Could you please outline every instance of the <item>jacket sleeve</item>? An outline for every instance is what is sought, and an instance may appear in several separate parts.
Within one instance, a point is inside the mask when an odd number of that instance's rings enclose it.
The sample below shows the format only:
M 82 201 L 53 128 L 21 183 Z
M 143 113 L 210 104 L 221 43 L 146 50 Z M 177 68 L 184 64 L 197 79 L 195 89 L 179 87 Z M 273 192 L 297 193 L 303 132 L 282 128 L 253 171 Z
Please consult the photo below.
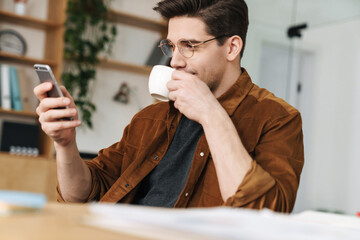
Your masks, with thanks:
M 304 162 L 303 136 L 302 131 L 302 123 L 300 113 L 296 112 L 268 123 L 266 125 L 257 145 L 252 153 L 253 160 L 252 167 L 245 176 L 236 193 L 225 201 L 224 206 L 253 208 L 256 209 L 267 208 L 281 212 L 291 212 L 295 203 L 296 195 L 299 184 L 300 176 Z
M 119 177 L 121 173 L 123 157 L 124 156 L 125 140 L 128 133 L 129 126 L 127 126 L 124 131 L 123 136 L 121 141 L 116 143 L 109 147 L 101 150 L 99 152 L 97 157 L 90 161 L 85 161 L 86 165 L 88 166 L 91 173 L 92 185 L 90 193 L 88 197 L 84 202 L 96 201 L 100 200 L 115 182 Z M 57 202 L 65 202 L 61 194 L 59 186 L 57 186 Z

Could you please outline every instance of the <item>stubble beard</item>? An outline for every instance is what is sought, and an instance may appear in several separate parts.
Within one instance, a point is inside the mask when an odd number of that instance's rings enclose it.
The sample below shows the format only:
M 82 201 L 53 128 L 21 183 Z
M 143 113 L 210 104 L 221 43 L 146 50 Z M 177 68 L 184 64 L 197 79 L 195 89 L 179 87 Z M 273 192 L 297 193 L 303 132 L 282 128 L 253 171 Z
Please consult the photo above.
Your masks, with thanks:
M 209 77 L 204 76 L 204 77 L 199 76 L 198 72 L 196 70 L 192 69 L 187 69 L 186 72 L 197 76 L 200 80 L 206 83 L 212 93 L 214 93 L 218 88 L 221 82 L 221 75 L 220 73 L 214 74 L 205 74 Z

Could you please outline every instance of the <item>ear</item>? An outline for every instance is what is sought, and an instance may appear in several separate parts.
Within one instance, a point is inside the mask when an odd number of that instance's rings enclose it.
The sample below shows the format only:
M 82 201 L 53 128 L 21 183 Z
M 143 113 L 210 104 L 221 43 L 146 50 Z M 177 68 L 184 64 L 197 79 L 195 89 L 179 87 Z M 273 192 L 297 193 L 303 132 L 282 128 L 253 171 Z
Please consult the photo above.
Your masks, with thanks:
M 228 47 L 227 50 L 227 58 L 229 61 L 233 61 L 238 57 L 240 56 L 240 53 L 243 47 L 243 42 L 241 38 L 237 35 L 233 35 L 235 36 L 232 36 L 228 39 L 227 40 Z

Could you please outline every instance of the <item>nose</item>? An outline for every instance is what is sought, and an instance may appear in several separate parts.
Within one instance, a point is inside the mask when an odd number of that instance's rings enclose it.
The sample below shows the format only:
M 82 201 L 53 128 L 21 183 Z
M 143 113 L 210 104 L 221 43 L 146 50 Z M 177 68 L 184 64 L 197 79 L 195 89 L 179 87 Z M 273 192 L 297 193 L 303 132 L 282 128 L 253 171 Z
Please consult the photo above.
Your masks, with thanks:
M 172 68 L 178 69 L 185 68 L 186 64 L 186 62 L 184 56 L 183 57 L 176 46 L 172 54 L 172 58 L 170 64 Z

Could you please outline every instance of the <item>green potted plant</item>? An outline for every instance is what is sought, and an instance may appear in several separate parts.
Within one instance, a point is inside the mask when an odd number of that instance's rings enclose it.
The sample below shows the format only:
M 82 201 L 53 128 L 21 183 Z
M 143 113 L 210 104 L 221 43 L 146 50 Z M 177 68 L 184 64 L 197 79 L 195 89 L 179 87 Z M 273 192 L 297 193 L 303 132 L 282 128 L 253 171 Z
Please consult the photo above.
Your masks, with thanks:
M 92 113 L 96 110 L 96 106 L 91 100 L 89 94 L 91 87 L 91 82 L 95 80 L 96 74 L 96 68 L 99 62 L 99 55 L 103 53 L 110 55 L 115 38 L 117 34 L 115 25 L 108 20 L 109 0 L 69 0 L 67 6 L 66 12 L 67 16 L 65 24 L 64 43 L 65 41 L 64 52 L 65 62 L 62 77 L 63 83 L 72 95 L 79 110 L 81 120 L 90 128 L 92 128 Z

